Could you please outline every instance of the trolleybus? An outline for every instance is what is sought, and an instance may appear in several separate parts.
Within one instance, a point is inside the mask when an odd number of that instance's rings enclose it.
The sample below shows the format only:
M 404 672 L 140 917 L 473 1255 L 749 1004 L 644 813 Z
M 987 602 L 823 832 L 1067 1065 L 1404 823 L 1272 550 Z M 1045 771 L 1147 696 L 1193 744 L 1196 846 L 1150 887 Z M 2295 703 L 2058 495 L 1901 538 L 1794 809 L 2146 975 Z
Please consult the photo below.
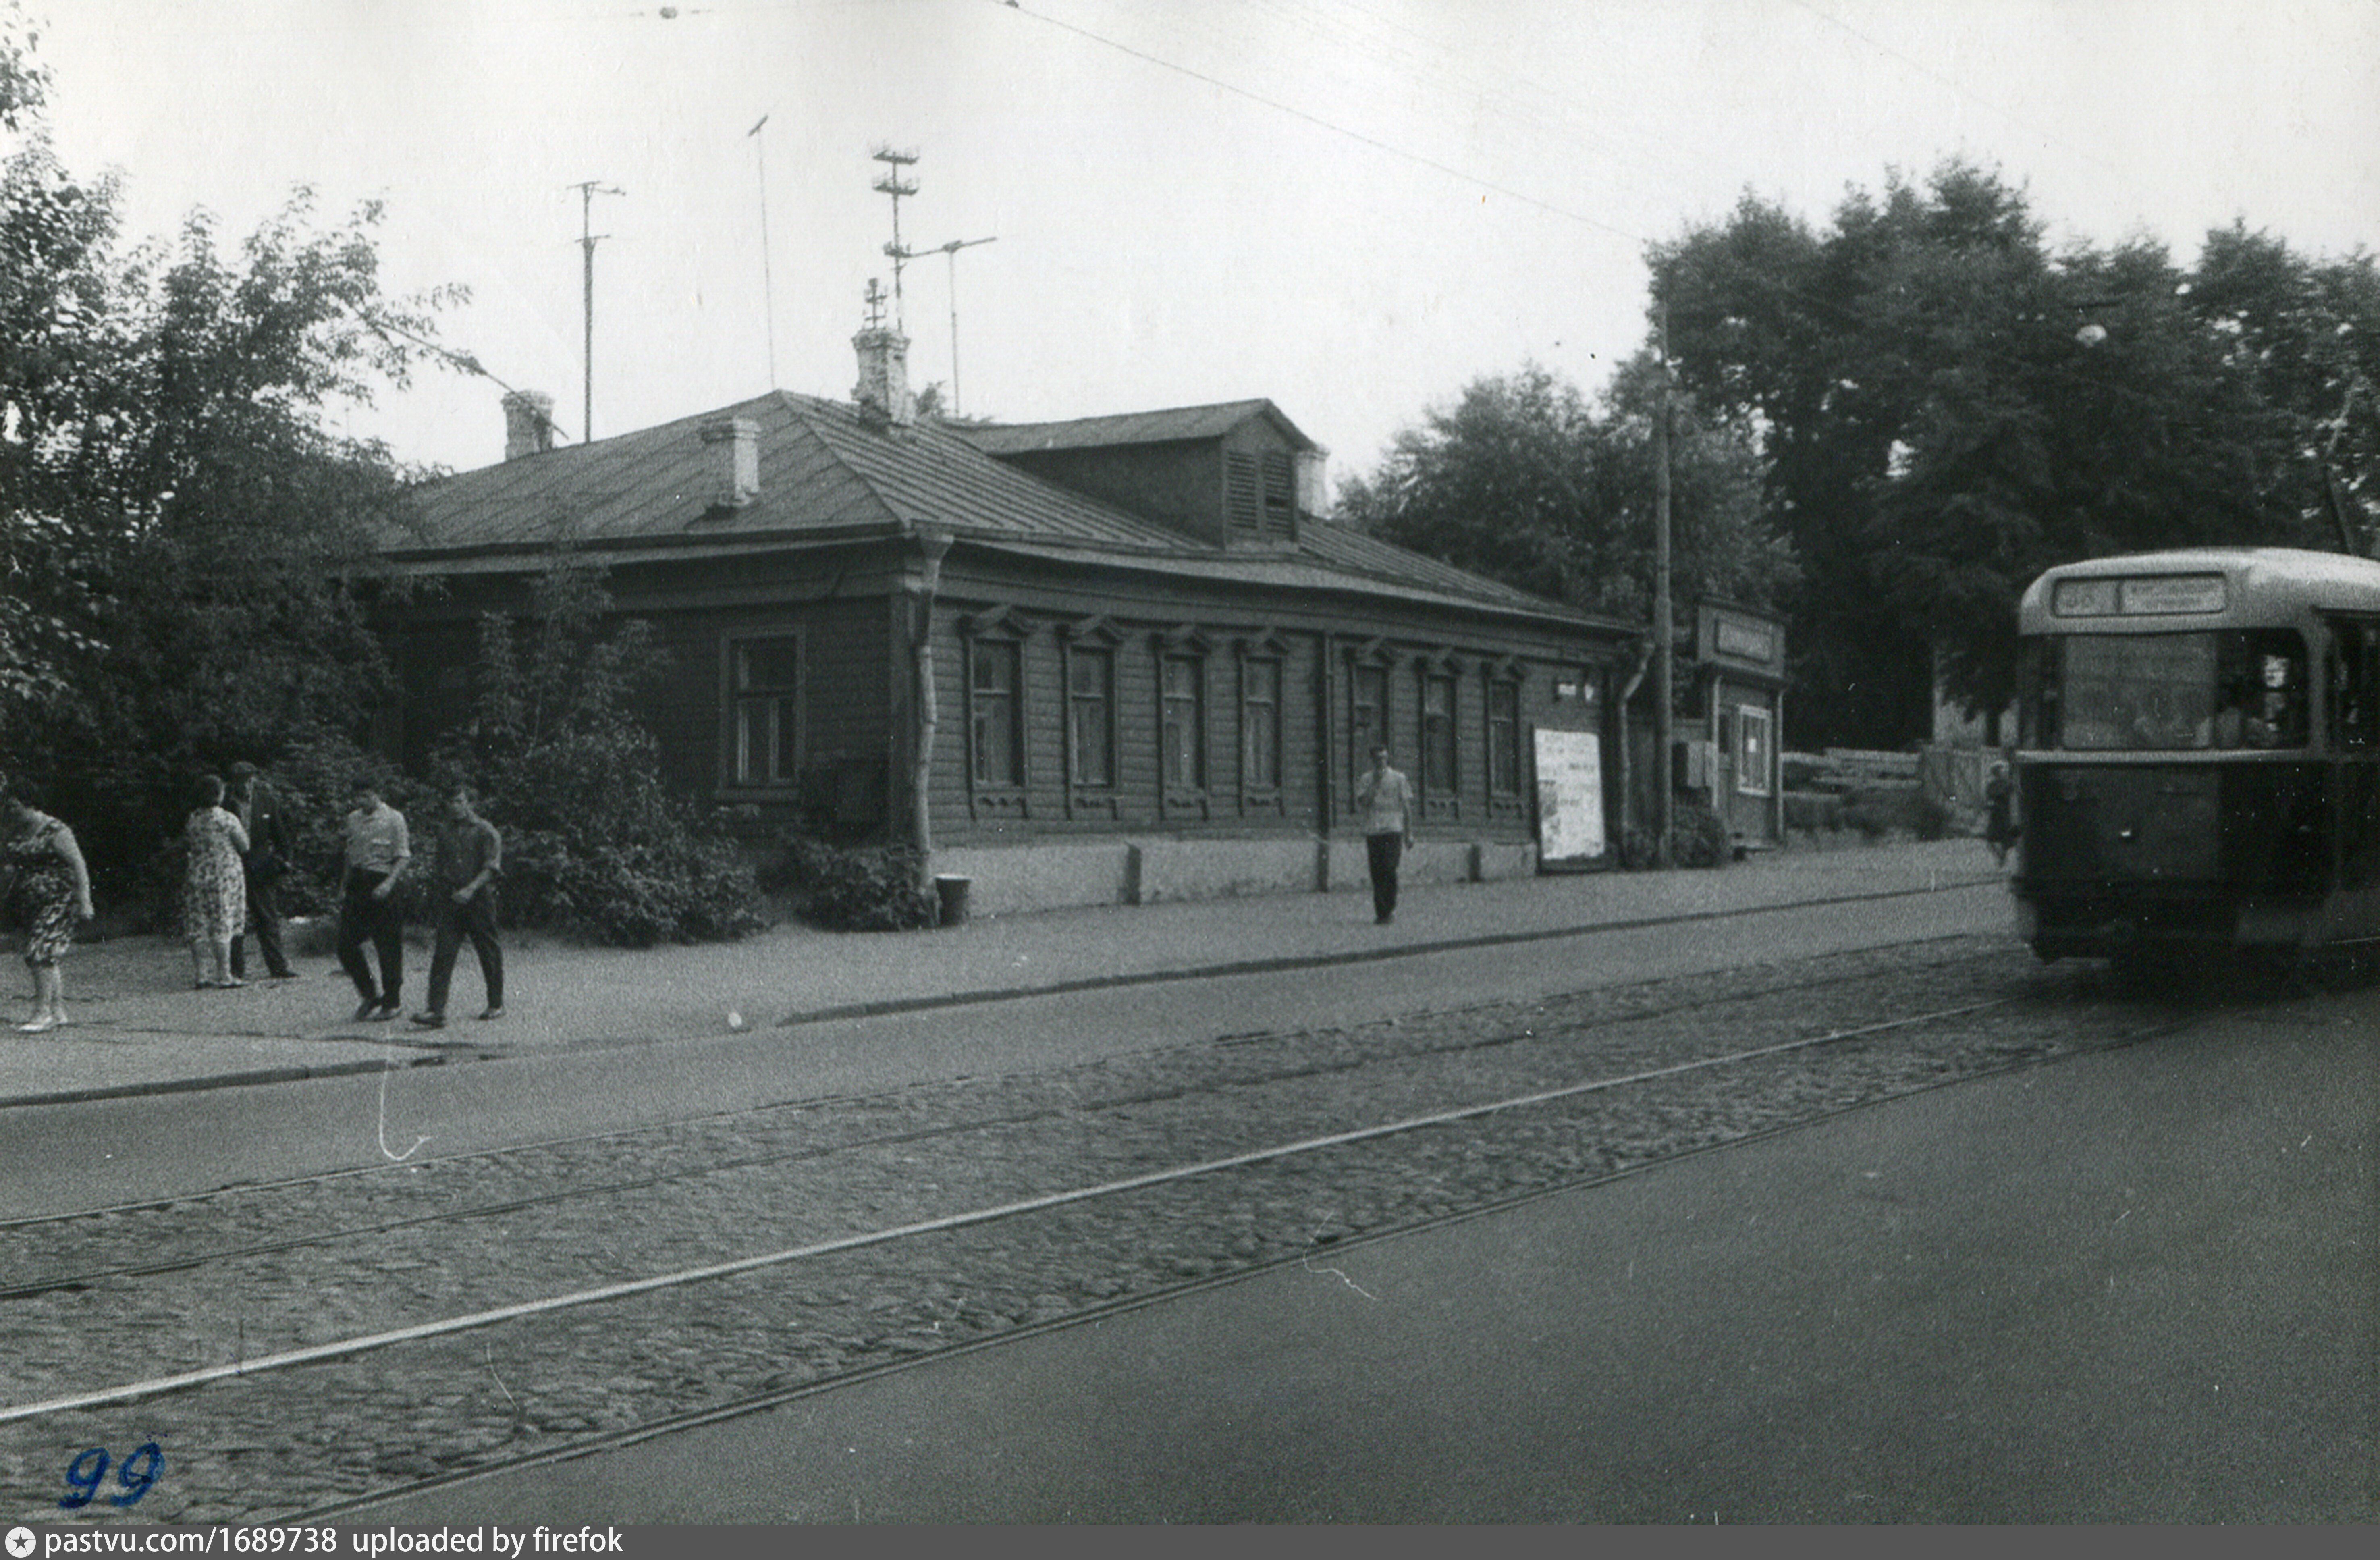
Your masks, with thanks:
M 2042 958 L 2232 952 L 2297 957 L 2319 948 L 2380 938 L 2380 562 L 2307 550 L 2213 548 L 2110 557 L 2047 570 L 2022 597 L 2017 798 L 2021 835 L 2012 884 L 2020 932 Z

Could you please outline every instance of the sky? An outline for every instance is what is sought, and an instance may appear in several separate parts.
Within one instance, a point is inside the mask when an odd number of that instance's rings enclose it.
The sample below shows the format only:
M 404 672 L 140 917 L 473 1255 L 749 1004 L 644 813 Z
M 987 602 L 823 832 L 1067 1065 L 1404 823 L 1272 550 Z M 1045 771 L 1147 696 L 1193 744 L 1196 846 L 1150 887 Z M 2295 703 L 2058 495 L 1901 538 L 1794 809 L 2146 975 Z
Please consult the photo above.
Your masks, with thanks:
M 869 279 L 892 289 L 893 211 L 876 151 L 915 153 L 898 213 L 912 385 L 938 382 L 965 415 L 1037 421 L 1266 396 L 1330 453 L 1333 479 L 1374 470 L 1391 439 L 1480 378 L 1539 364 L 1593 394 L 1646 338 L 1645 246 L 1722 219 L 1748 191 L 1823 225 L 1845 193 L 1963 157 L 2023 188 L 2054 241 L 2161 240 L 2186 264 L 2207 229 L 2242 221 L 2318 256 L 2372 248 L 2380 230 L 2380 4 L 2364 0 L 23 0 L 55 77 L 47 123 L 70 170 L 122 174 L 128 237 L 169 236 L 194 207 L 242 237 L 307 184 L 327 217 L 380 199 L 382 284 L 398 294 L 461 283 L 471 300 L 444 313 L 440 336 L 507 386 L 551 392 L 564 439 L 612 436 L 779 388 L 849 399 Z M 503 455 L 499 384 L 436 372 L 343 418 L 408 462 L 468 469 Z M 595 235 L 592 365 L 586 360 L 582 234 Z

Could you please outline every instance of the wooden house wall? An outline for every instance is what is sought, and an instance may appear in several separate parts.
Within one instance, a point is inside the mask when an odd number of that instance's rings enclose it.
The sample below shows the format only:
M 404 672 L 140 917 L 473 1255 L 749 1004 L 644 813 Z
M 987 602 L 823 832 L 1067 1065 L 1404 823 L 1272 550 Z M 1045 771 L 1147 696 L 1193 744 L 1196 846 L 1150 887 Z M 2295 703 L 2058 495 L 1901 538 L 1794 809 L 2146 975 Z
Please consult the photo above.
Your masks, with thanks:
M 1190 582 L 1125 579 L 1066 581 L 1024 571 L 1002 578 L 978 570 L 945 579 L 936 615 L 937 705 L 942 713 L 929 789 L 937 844 L 972 844 L 1125 829 L 1237 833 L 1303 832 L 1345 825 L 1361 756 L 1354 753 L 1350 692 L 1354 657 L 1367 652 L 1387 666 L 1392 761 L 1419 779 L 1423 664 L 1446 664 L 1455 676 L 1458 793 L 1431 812 L 1436 823 L 1485 837 L 1525 839 L 1533 824 L 1530 729 L 1538 725 L 1592 725 L 1597 705 L 1556 697 L 1557 685 L 1599 687 L 1619 646 L 1592 643 L 1584 628 L 1572 635 L 1415 604 L 1386 622 L 1383 603 L 1281 591 L 1272 597 Z M 1020 643 L 1025 784 L 1017 789 L 977 787 L 970 774 L 967 670 L 970 623 Z M 1065 650 L 1078 636 L 1109 648 L 1114 666 L 1115 786 L 1092 793 L 1070 787 L 1066 769 Z M 1172 641 L 1201 646 L 1206 785 L 1197 798 L 1169 798 L 1162 784 L 1160 664 Z M 1243 777 L 1241 684 L 1244 646 L 1281 662 L 1281 789 L 1252 793 Z M 1487 689 L 1493 666 L 1519 672 L 1516 786 L 1508 796 L 1489 796 Z
M 743 808 L 762 824 L 789 824 L 808 806 L 830 805 L 849 831 L 884 823 L 892 802 L 886 734 L 897 730 L 885 558 L 847 550 L 790 555 L 769 560 L 632 566 L 614 570 L 605 580 L 618 616 L 648 622 L 662 663 L 655 681 L 631 694 L 631 709 L 658 739 L 662 777 L 670 786 L 710 803 Z M 440 733 L 468 717 L 480 677 L 479 617 L 489 610 L 525 614 L 529 597 L 522 576 L 456 579 L 443 598 L 389 625 L 385 633 L 399 664 L 402 703 L 395 723 L 396 757 L 418 774 Z M 786 636 L 799 640 L 798 745 L 804 774 L 796 786 L 743 791 L 732 786 L 729 645 L 739 637 Z
M 1421 784 L 1422 666 L 1445 664 L 1454 675 L 1459 787 L 1453 798 L 1427 798 L 1423 830 L 1458 830 L 1474 838 L 1526 840 L 1533 826 L 1533 727 L 1596 725 L 1602 706 L 1556 690 L 1603 685 L 1622 647 L 1589 631 L 1346 593 L 1248 588 L 1121 567 L 1079 567 L 959 545 L 946 563 L 931 621 L 937 729 L 928 790 L 936 844 L 951 846 L 1137 831 L 1252 834 L 1346 829 L 1362 756 L 1353 750 L 1352 668 L 1367 656 L 1387 666 L 1391 760 Z M 617 570 L 608 583 L 620 613 L 653 623 L 667 669 L 635 706 L 660 740 L 665 779 L 702 801 L 736 808 L 763 833 L 808 820 L 851 836 L 907 834 L 915 713 L 909 639 L 917 546 L 910 542 L 756 561 L 649 565 Z M 730 786 L 728 642 L 742 634 L 794 634 L 801 641 L 799 786 L 748 792 Z M 527 601 L 516 582 L 479 587 L 403 630 L 407 762 L 417 767 L 438 729 L 468 714 L 479 609 L 491 600 Z M 1019 638 L 1025 785 L 1014 793 L 978 790 L 969 774 L 968 624 Z M 1088 791 L 1067 785 L 1064 648 L 1077 635 L 1110 649 L 1114 670 L 1115 785 Z M 1195 652 L 1202 670 L 1204 787 L 1169 796 L 1161 781 L 1160 665 L 1169 643 Z M 1267 794 L 1244 785 L 1241 717 L 1244 650 L 1280 662 L 1281 787 Z M 1517 785 L 1510 796 L 1489 796 L 1487 708 L 1490 669 L 1519 670 Z

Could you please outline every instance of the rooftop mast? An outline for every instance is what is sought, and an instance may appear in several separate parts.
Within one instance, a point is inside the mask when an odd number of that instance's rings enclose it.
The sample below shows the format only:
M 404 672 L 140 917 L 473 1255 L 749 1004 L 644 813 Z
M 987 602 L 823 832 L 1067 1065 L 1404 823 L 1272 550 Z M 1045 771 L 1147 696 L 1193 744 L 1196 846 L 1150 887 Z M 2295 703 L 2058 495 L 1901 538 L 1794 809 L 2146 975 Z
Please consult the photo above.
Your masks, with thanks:
M 590 180 L 573 186 L 582 194 L 582 270 L 584 394 L 582 422 L 582 442 L 591 442 L 592 329 L 592 291 L 594 246 L 601 237 L 591 234 L 591 201 L 593 194 L 625 195 L 625 190 Z
M 958 327 L 955 280 L 955 255 L 960 250 L 996 241 L 996 236 L 968 240 L 954 240 L 926 250 L 909 250 L 902 244 L 899 217 L 901 198 L 917 194 L 917 184 L 902 179 L 901 170 L 917 162 L 916 151 L 901 152 L 880 146 L 872 155 L 890 165 L 888 173 L 873 188 L 892 197 L 893 237 L 882 251 L 892 260 L 894 328 L 905 331 L 902 274 L 906 262 L 940 251 L 948 258 L 950 271 L 952 357 L 951 372 L 951 411 L 955 416 L 959 411 Z

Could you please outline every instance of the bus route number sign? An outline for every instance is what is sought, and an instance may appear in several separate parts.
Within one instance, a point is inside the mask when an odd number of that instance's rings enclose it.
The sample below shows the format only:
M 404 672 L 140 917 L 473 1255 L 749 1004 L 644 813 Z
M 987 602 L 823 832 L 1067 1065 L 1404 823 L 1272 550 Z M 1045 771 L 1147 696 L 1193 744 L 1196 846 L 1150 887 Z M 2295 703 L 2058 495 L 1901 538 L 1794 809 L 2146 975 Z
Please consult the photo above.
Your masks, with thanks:
M 2219 574 L 2120 579 L 2080 579 L 2057 581 L 2052 597 L 2052 614 L 2063 617 L 2090 617 L 2220 613 L 2227 605 L 2226 581 Z

